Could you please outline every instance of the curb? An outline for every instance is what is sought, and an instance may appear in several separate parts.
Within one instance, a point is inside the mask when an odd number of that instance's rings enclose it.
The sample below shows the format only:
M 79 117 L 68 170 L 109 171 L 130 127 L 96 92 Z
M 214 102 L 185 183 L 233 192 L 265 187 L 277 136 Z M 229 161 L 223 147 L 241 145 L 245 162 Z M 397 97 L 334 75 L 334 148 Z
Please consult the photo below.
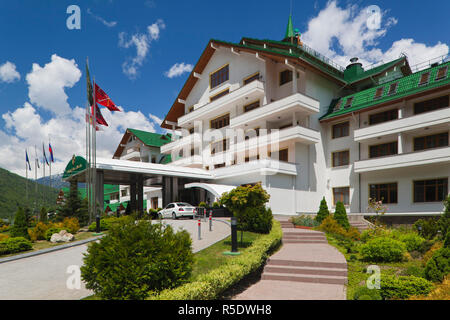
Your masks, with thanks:
M 43 254 L 61 250 L 81 245 L 94 241 L 95 241 L 103 237 L 103 236 L 104 235 L 92 238 L 78 241 L 53 247 L 40 250 L 12 256 L 4 258 L 0 258 L 0 264 L 17 260 L 35 256 Z

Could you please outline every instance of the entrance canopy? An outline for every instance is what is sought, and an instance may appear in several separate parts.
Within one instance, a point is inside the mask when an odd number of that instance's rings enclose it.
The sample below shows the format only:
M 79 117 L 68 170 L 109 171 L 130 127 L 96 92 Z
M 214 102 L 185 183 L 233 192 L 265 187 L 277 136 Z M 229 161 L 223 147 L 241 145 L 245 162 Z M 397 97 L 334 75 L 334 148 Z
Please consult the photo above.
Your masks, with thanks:
M 214 178 L 208 171 L 198 168 L 191 168 L 178 166 L 174 166 L 167 164 L 161 164 L 124 160 L 101 158 L 97 158 L 96 161 L 97 162 L 96 169 L 103 173 L 103 182 L 109 184 L 129 184 L 133 175 L 138 175 L 143 177 L 143 179 L 147 179 L 161 177 L 171 177 L 197 179 L 204 179 L 209 180 Z M 86 166 L 70 172 L 64 172 L 64 180 L 75 180 L 78 182 L 85 182 L 86 177 L 85 170 Z M 77 159 L 83 157 L 76 157 Z
M 195 187 L 204 189 L 208 191 L 212 194 L 217 198 L 220 198 L 224 192 L 228 192 L 235 188 L 236 188 L 236 186 L 228 185 L 215 184 L 205 183 L 195 182 L 193 183 L 189 183 L 184 185 L 185 188 L 195 188 Z

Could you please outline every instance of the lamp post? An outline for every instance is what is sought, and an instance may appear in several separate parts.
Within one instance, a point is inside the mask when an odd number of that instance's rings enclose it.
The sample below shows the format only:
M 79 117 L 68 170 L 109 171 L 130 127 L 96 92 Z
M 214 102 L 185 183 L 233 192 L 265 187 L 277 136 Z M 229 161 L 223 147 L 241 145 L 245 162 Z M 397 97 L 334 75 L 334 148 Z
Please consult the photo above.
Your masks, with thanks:
M 237 246 L 237 218 L 233 216 L 231 219 L 231 245 L 232 247 L 231 252 L 236 252 L 238 251 Z

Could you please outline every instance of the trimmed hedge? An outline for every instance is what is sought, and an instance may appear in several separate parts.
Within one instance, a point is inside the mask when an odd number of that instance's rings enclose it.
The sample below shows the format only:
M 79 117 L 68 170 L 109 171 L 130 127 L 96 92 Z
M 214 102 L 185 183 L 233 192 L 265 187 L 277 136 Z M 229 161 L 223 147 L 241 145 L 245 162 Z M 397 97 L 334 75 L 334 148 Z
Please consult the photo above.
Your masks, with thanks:
M 185 284 L 174 289 L 162 291 L 159 295 L 149 297 L 149 299 L 160 300 L 206 300 L 217 299 L 227 289 L 241 280 L 247 275 L 255 271 L 264 264 L 270 252 L 281 244 L 282 230 L 279 222 L 273 219 L 273 227 L 269 234 L 262 236 L 253 242 L 251 246 L 243 250 L 241 255 L 232 258 L 225 264 L 213 270 L 206 274 L 199 276 L 198 280 Z
M 31 241 L 28 240 L 23 237 L 12 237 L 0 242 L 0 255 L 16 253 L 30 250 L 32 249 L 32 245 Z
M 433 287 L 433 284 L 429 281 L 425 279 L 413 276 L 382 275 L 380 285 L 380 293 L 383 299 L 405 299 L 411 296 L 421 295 L 425 295 L 429 293 Z
M 371 239 L 365 244 L 361 246 L 361 254 L 364 261 L 379 262 L 391 262 L 402 261 L 406 252 L 406 245 L 401 241 L 385 237 Z

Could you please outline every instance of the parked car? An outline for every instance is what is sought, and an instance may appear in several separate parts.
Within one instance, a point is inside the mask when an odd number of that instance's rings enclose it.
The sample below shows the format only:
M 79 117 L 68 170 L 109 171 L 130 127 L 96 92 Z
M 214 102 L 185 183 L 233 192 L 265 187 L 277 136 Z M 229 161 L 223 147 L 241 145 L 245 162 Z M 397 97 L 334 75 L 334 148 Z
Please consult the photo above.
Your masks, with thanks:
M 176 202 L 174 203 L 170 203 L 163 209 L 158 212 L 160 218 L 170 218 L 177 219 L 180 217 L 189 217 L 193 219 L 196 212 L 196 208 L 190 204 L 189 203 L 181 202 Z

